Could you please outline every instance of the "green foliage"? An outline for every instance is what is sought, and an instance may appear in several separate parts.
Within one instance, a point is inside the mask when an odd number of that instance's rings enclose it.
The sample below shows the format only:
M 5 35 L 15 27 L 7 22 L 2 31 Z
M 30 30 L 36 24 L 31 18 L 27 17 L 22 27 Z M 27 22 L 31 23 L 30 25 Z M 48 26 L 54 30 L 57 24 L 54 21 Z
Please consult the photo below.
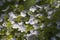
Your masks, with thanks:
M 32 6 L 36 4 L 36 2 L 37 1 L 33 0 L 28 1 L 30 0 L 26 0 L 24 4 L 24 6 L 27 10 L 28 9 Z
M 4 28 L 0 30 L 0 35 L 3 36 L 6 34 L 7 28 Z
M 59 18 L 60 16 L 60 8 L 58 9 L 57 10 L 53 15 L 53 20 L 56 21 L 60 20 Z
M 26 29 L 26 33 L 29 31 L 34 29 L 34 27 L 33 26 L 29 24 L 25 24 Z
M 11 2 L 10 2 L 6 0 L 5 1 L 4 3 L 3 1 L 3 5 L 2 7 L 0 2 L 0 18 L 4 19 L 2 20 L 4 21 L 0 22 L 0 25 L 3 27 L 0 27 L 0 40 L 12 40 L 12 38 L 15 38 L 17 40 L 25 40 L 23 39 L 27 40 L 26 37 L 27 34 L 30 34 L 30 30 L 32 30 L 36 31 L 34 30 L 38 31 L 38 35 L 34 35 L 30 37 L 32 37 L 31 40 L 33 37 L 33 40 L 37 40 L 38 39 L 39 40 L 50 40 L 51 38 L 51 37 L 55 36 L 57 40 L 60 40 L 60 38 L 55 35 L 60 32 L 60 29 L 57 29 L 57 25 L 56 22 L 59 21 L 60 21 L 60 7 L 58 8 L 54 7 L 57 6 L 59 6 L 59 3 L 57 1 L 59 0 L 39 0 L 39 2 L 36 2 L 36 0 L 11 0 Z M 9 19 L 10 15 L 9 17 L 8 13 L 12 11 L 15 15 L 16 14 L 17 17 L 15 18 L 13 18 L 12 22 L 13 21 L 17 24 L 21 22 L 23 22 L 23 24 L 26 29 L 24 32 L 18 31 L 18 28 L 14 29 L 13 26 L 13 25 Z M 28 22 L 31 16 L 34 16 L 34 20 L 37 19 L 38 21 L 38 23 L 35 23 L 38 24 L 38 29 L 34 29 L 33 25 L 35 24 L 32 25 L 30 24 L 26 24 L 26 22 Z M 49 19 L 47 18 L 48 14 L 48 10 L 49 12 L 51 10 L 55 10 L 55 12 L 53 12 L 51 16 L 52 16 L 51 19 Z M 25 18 L 24 16 L 23 18 L 20 14 L 23 10 L 27 11 Z M 36 7 L 37 11 L 36 9 L 35 12 L 33 12 L 29 10 L 30 8 L 31 7 L 34 6 Z M 45 25 L 45 27 L 41 29 L 40 27 L 42 24 L 43 22 Z M 2 14 L 6 14 L 5 16 L 3 15 L 5 17 L 1 17 Z M 3 23 L 6 22 L 6 26 L 3 26 Z M 42 16 L 38 15 L 40 16 L 35 16 L 38 14 L 42 14 Z M 48 26 L 46 26 L 50 23 L 52 23 L 52 25 Z M 48 6 L 45 10 L 44 7 L 46 6 Z M 55 1 L 57 3 L 55 6 Z M 37 7 L 35 6 L 38 5 L 39 7 Z M 40 6 L 42 7 L 40 8 L 39 9 Z M 5 10 L 6 8 L 7 10 Z M 3 0 L 0 0 L 1 1 Z M 8 9 L 7 8 L 8 6 Z M 4 10 L 6 11 L 3 11 Z M 47 10 L 47 11 L 46 12 L 46 10 Z M 23 13 L 23 15 L 24 15 L 24 14 Z M 49 16 L 50 16 L 50 15 L 49 14 Z M 1 21 L 1 20 L 0 19 L 0 21 Z M 19 26 L 20 28 L 20 25 Z M 43 24 L 43 26 L 44 26 L 44 25 Z M 36 38 L 37 38 L 37 39 L 36 39 Z
M 18 15 L 16 19 L 15 17 L 15 22 L 17 23 L 22 21 L 22 17 Z
M 8 28 L 13 26 L 12 25 L 10 21 L 9 20 L 6 24 L 7 29 Z
M 50 4 L 51 4 L 56 0 L 41 0 L 39 3 L 39 5 Z

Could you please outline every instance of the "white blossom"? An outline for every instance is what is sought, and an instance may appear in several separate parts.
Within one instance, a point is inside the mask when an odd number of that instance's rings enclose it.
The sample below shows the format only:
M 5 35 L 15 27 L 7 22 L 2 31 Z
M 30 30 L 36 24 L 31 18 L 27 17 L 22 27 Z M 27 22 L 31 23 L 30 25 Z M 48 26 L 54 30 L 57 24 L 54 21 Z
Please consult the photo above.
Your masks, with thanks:
M 26 35 L 27 37 L 32 36 L 32 34 L 28 34 Z
M 39 33 L 37 31 L 31 30 L 30 29 L 30 33 L 33 35 L 37 35 Z
M 48 19 L 51 19 L 53 17 L 51 16 L 47 16 Z
M 43 16 L 43 14 L 42 14 L 38 14 L 34 17 Z
M 16 23 L 14 21 L 10 21 L 12 25 L 13 24 Z
M 48 11 L 48 15 L 52 15 L 53 11 Z
M 16 40 L 16 38 L 12 38 L 12 40 Z
M 29 10 L 33 12 L 37 11 L 36 10 L 36 6 L 35 8 L 34 6 L 29 9 Z
M 55 4 L 55 8 L 59 8 L 60 4 L 60 1 L 56 1 Z
M 18 30 L 19 31 L 23 32 L 27 30 L 26 29 L 23 25 L 21 25 Z
M 60 6 L 60 4 L 56 4 L 58 5 L 54 7 L 59 8 Z
M 10 12 L 8 13 L 10 17 L 15 18 L 16 18 L 16 15 L 12 12 Z
M 44 7 L 36 5 L 36 7 L 42 9 Z
M 26 15 L 26 11 L 23 11 L 19 14 L 23 17 L 27 16 Z
M 13 24 L 13 28 L 15 29 L 19 28 L 19 25 L 17 24 Z
M 21 22 L 17 24 L 22 25 L 23 25 L 23 22 Z
M 40 26 L 41 29 L 45 27 L 45 24 L 43 22 Z
M 32 25 L 38 23 L 38 20 L 29 20 L 29 23 Z
M 6 22 L 3 22 L 2 26 L 6 27 Z
M 29 24 L 29 22 L 24 22 L 27 24 Z
M 13 28 L 16 29 L 18 28 L 18 31 L 24 32 L 26 29 L 23 25 L 13 24 Z
M 30 16 L 30 18 L 28 22 L 28 23 L 32 25 L 38 23 L 38 20 L 35 19 L 34 16 Z
M 13 18 L 9 17 L 8 21 L 12 22 L 10 23 L 13 24 L 15 23 Z
M 15 4 L 15 7 L 18 7 L 18 4 Z
M 35 24 L 33 25 L 34 29 L 38 29 L 38 24 Z

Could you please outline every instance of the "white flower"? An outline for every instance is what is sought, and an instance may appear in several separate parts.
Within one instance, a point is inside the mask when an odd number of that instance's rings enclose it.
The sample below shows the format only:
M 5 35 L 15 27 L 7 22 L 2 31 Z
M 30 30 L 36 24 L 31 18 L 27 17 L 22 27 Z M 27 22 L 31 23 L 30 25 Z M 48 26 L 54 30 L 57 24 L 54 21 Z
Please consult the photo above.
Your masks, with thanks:
M 38 20 L 29 20 L 29 23 L 32 25 L 38 23 Z
M 47 16 L 48 20 L 49 19 L 53 18 L 51 16 Z
M 26 29 L 23 25 L 21 25 L 18 30 L 19 31 L 23 32 L 27 30 Z
M 16 38 L 12 38 L 12 40 L 16 40 Z
M 17 24 L 22 25 L 23 25 L 23 22 L 21 22 Z
M 13 21 L 15 20 L 11 17 L 9 17 L 8 21 Z
M 30 18 L 28 22 L 24 22 L 27 24 L 29 24 L 30 22 L 30 25 L 33 20 L 34 20 L 34 16 L 30 16 Z
M 37 11 L 36 10 L 36 6 L 35 8 L 34 6 L 29 9 L 29 10 L 33 12 Z
M 43 16 L 43 14 L 42 14 L 38 14 L 34 17 Z
M 24 22 L 27 24 L 29 24 L 29 22 Z
M 13 19 L 10 17 L 9 17 L 8 21 L 12 22 L 10 23 L 13 24 L 15 23 Z
M 54 7 L 59 8 L 60 6 L 60 4 L 56 4 L 58 5 Z
M 33 25 L 34 29 L 38 29 L 38 25 L 36 24 Z
M 60 6 L 60 1 L 57 1 L 57 5 L 54 7 L 59 8 Z
M 32 16 L 30 16 L 30 18 L 28 22 L 28 23 L 32 25 L 38 23 L 38 20 L 34 20 L 36 19 Z
M 27 37 L 32 36 L 32 34 L 28 34 L 26 35 Z
M 23 17 L 27 16 L 26 15 L 26 11 L 23 11 L 19 14 Z
M 45 26 L 45 24 L 43 22 L 40 27 L 40 28 L 44 28 Z
M 44 7 L 36 5 L 36 7 L 42 9 Z
M 53 11 L 48 11 L 48 16 L 52 15 Z
M 31 30 L 30 31 L 32 35 L 37 35 L 39 33 L 37 31 Z
M 13 28 L 15 29 L 19 28 L 19 25 L 17 24 L 13 24 Z
M 26 29 L 23 25 L 13 24 L 13 28 L 16 29 L 18 28 L 18 31 L 24 32 Z
M 3 22 L 2 26 L 6 27 L 6 22 Z
M 15 18 L 16 18 L 16 15 L 12 12 L 10 12 L 8 13 L 10 17 Z
M 15 4 L 15 7 L 18 7 L 18 4 Z
M 12 25 L 13 24 L 16 23 L 14 21 L 10 21 Z
M 29 37 L 33 35 L 37 35 L 39 33 L 37 31 L 31 30 L 30 29 L 30 34 L 25 35 L 28 37 Z

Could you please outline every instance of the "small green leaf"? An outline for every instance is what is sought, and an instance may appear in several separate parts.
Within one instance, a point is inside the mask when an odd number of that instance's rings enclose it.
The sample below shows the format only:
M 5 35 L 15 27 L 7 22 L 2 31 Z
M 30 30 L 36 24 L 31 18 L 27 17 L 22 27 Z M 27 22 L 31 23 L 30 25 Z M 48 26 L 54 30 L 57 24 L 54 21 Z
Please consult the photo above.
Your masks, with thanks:
M 36 4 L 36 0 L 29 0 L 31 1 L 27 0 L 26 0 L 24 4 L 24 7 L 27 9 Z

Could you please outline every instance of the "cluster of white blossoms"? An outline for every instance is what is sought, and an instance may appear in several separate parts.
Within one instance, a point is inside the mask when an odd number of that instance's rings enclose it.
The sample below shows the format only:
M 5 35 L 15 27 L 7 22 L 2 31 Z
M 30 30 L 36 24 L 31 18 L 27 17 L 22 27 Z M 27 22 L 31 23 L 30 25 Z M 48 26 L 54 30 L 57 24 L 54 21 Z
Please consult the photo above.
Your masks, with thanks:
M 25 34 L 26 38 L 33 36 L 31 35 L 38 35 L 40 33 L 36 30 L 40 28 L 43 29 L 45 27 L 47 26 L 45 25 L 50 26 L 52 25 L 52 22 L 47 23 L 49 24 L 44 23 L 45 19 L 43 18 L 46 18 L 50 20 L 54 17 L 53 16 L 54 12 L 56 12 L 56 9 L 51 10 L 51 8 L 49 8 L 49 5 L 45 6 L 47 5 L 42 6 L 44 5 L 41 6 L 37 5 L 34 6 L 30 7 L 28 11 L 24 10 L 19 13 L 21 14 L 16 14 L 12 11 L 7 14 L 1 14 L 0 19 L 0 23 L 2 23 L 2 25 L 0 25 L 0 31 L 1 29 L 1 28 L 6 27 L 7 27 L 7 22 L 9 26 L 10 26 L 14 29 L 18 29 L 18 31 L 24 32 L 28 31 L 27 30 L 27 26 L 26 28 L 25 24 L 28 25 L 32 25 L 34 27 L 32 28 L 34 29 L 30 30 L 28 30 L 30 33 L 28 34 L 27 32 L 26 36 Z M 60 21 L 56 22 L 57 25 L 57 29 L 60 29 Z M 43 16 L 46 15 L 42 12 L 41 14 L 40 11 L 44 10 L 42 9 L 44 9 L 47 15 L 48 16 Z M 57 9 L 60 5 L 60 1 L 58 1 L 58 5 L 55 5 Z M 4 12 L 8 10 L 9 9 L 9 5 L 6 9 L 2 10 Z M 55 37 L 51 37 L 51 40 L 56 40 L 56 38 Z M 56 36 L 60 37 L 60 33 L 57 33 Z M 3 4 L 3 2 L 0 2 L 0 6 L 4 5 Z M 9 32 L 7 30 L 6 34 L 9 35 Z M 28 19 L 28 21 L 24 21 L 27 20 L 23 18 L 26 18 Z M 10 2 L 13 0 L 6 0 Z M 5 19 L 6 15 L 7 17 L 7 21 Z M 19 22 L 15 22 L 16 19 L 18 21 L 19 20 Z M 18 7 L 17 3 L 16 6 L 15 4 L 16 8 Z M 27 13 L 29 12 L 32 12 L 32 14 Z M 41 0 L 37 0 L 36 2 L 40 1 Z M 18 20 L 17 17 L 17 16 L 19 16 Z M 29 29 L 29 27 L 32 27 L 30 26 L 28 26 L 28 28 Z M 37 12 L 35 15 L 36 10 Z M 25 1 L 27 0 L 22 0 Z M 29 20 L 28 18 L 29 15 Z M 40 26 L 39 24 L 40 21 Z M 11 39 L 14 40 L 16 39 Z M 20 17 L 21 19 L 19 19 Z M 38 11 L 38 9 L 39 9 L 39 10 Z M 9 16 L 7 16 L 7 15 L 8 15 Z M 42 21 L 44 22 L 41 22 Z M 9 22 L 10 23 L 8 23 L 8 22 Z M 11 25 L 12 25 L 13 26 L 11 26 Z M 21 18 L 21 17 L 22 17 L 22 18 Z

